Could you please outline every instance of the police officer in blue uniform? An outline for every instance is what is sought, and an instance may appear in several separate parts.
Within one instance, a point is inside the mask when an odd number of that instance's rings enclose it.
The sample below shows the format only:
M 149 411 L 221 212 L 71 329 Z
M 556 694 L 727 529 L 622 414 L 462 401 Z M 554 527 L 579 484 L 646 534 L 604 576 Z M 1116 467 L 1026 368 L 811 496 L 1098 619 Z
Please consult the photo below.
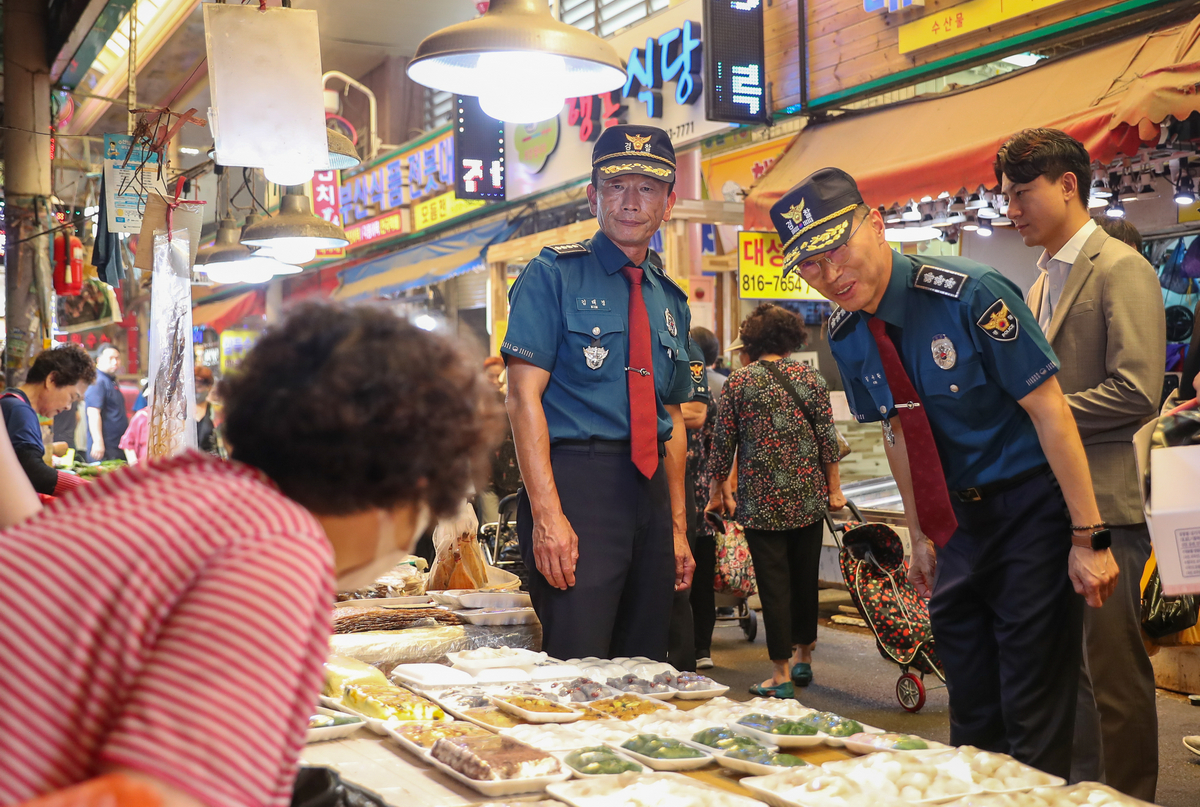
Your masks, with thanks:
M 522 554 L 533 574 L 531 596 L 543 630 L 543 649 L 557 657 L 666 656 L 673 591 L 689 588 L 694 565 L 687 542 L 685 495 L 686 436 L 680 405 L 691 399 L 689 312 L 685 293 L 668 278 L 648 243 L 674 206 L 675 154 L 668 135 L 656 127 L 620 125 L 605 130 L 596 141 L 587 195 L 601 231 L 585 242 L 547 247 L 526 266 L 511 290 L 509 326 L 501 349 L 508 366 L 508 410 L 525 488 L 519 500 L 517 526 Z
M 1059 364 L 1016 286 L 992 268 L 966 259 L 903 256 L 888 248 L 881 213 L 865 206 L 853 178 L 834 167 L 815 172 L 783 196 L 770 211 L 784 246 L 784 273 L 794 271 L 837 306 L 829 322 L 829 338 L 852 411 L 860 422 L 883 421 L 886 453 L 905 506 L 912 546 L 909 580 L 928 598 L 937 652 L 948 676 L 952 742 L 1011 754 L 1019 760 L 1064 777 L 1069 774 L 1077 684 L 1083 599 L 1097 608 L 1114 588 L 1116 572 L 1091 486 L 1086 458 L 1067 404 L 1055 377 Z

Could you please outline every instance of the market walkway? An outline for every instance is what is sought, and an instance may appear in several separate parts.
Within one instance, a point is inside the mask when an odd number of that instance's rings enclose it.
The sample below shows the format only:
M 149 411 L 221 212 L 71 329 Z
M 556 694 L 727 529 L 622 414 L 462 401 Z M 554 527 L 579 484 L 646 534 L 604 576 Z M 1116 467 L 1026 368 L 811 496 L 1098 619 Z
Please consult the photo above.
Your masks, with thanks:
M 914 733 L 936 741 L 948 742 L 948 709 L 945 689 L 931 691 L 923 711 L 914 715 L 904 712 L 896 700 L 894 689 L 899 670 L 879 657 L 872 635 L 866 630 L 833 625 L 827 621 L 840 604 L 850 605 L 849 595 L 831 590 L 822 593 L 822 621 L 813 663 L 815 682 L 798 696 L 806 706 L 838 712 L 889 730 Z M 1189 753 L 1181 744 L 1182 735 L 1200 733 L 1200 708 L 1191 707 L 1186 698 L 1159 690 L 1158 702 L 1161 759 L 1157 803 L 1165 807 L 1200 807 L 1200 758 Z M 738 627 L 718 627 L 714 636 L 713 650 L 716 667 L 706 672 L 731 688 L 728 697 L 743 700 L 751 698 L 746 689 L 770 675 L 761 623 L 755 644 L 749 644 Z

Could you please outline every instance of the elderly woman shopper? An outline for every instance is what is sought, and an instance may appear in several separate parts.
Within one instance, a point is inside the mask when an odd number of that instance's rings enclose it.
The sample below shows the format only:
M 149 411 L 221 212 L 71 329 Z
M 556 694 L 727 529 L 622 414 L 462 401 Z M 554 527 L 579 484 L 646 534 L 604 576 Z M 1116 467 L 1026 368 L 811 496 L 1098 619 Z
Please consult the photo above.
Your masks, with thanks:
M 720 403 L 710 464 L 713 479 L 708 510 L 729 513 L 736 508 L 727 482 L 737 453 L 736 520 L 744 527 L 755 570 L 765 624 L 769 654 L 774 668 L 772 677 L 749 690 L 757 696 L 793 698 L 795 686 L 807 686 L 812 680 L 811 653 L 817 637 L 818 569 L 826 508 L 839 509 L 845 505 L 838 474 L 838 447 L 826 382 L 816 370 L 786 357 L 804 345 L 808 335 L 798 316 L 772 304 L 760 305 L 740 326 L 742 367 L 728 376 Z
M 75 787 L 85 788 L 71 804 L 153 804 L 165 807 L 287 807 L 308 720 L 322 684 L 334 591 L 358 588 L 396 565 L 428 517 L 455 512 L 474 469 L 481 468 L 501 411 L 476 366 L 450 341 L 412 326 L 385 310 L 308 304 L 265 333 L 224 386 L 229 462 L 195 451 L 113 473 L 41 511 L 5 437 L 0 433 L 0 644 L 6 656 L 0 696 L 23 707 L 0 712 L 0 805 L 16 804 Z M 115 797 L 126 786 L 141 787 L 151 798 L 135 802 Z

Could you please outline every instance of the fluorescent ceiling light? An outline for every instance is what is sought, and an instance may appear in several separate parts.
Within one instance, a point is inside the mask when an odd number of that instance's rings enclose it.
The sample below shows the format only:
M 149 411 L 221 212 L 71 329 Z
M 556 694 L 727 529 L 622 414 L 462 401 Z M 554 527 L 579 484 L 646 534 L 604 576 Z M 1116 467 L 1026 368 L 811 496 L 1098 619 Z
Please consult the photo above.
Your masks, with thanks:
M 895 243 L 910 243 L 938 239 L 941 235 L 942 230 L 931 226 L 921 227 L 885 228 L 885 240 Z

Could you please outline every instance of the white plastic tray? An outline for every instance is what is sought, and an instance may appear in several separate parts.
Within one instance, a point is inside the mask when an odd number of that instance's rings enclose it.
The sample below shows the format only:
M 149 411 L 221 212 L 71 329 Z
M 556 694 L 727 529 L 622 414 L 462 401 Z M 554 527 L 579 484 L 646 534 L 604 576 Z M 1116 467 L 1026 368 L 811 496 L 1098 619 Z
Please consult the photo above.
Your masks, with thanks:
M 1023 773 L 1032 774 L 1040 777 L 1042 781 L 1017 787 L 1003 788 L 988 788 L 982 781 L 978 783 L 985 794 L 1008 794 L 1024 792 L 1043 787 L 1060 787 L 1066 784 L 1066 780 L 1060 777 L 1054 776 L 1009 758 L 1010 762 L 1016 765 Z M 970 765 L 976 776 L 980 775 L 970 758 L 978 754 L 980 750 L 968 746 L 957 749 L 951 748 L 945 748 L 936 752 L 925 752 L 921 754 L 923 761 L 934 764 L 955 759 L 962 759 L 965 763 Z
M 569 779 L 572 774 L 570 767 L 562 765 L 564 769 L 561 773 L 548 776 L 499 780 L 476 780 L 468 777 L 435 758 L 430 753 L 424 753 L 424 759 L 431 765 L 457 781 L 470 787 L 490 798 L 495 798 L 541 791 L 549 785 Z
M 511 609 L 487 610 L 468 610 L 456 611 L 457 615 L 465 621 L 471 624 L 482 625 L 501 625 L 528 624 L 538 621 L 533 608 L 513 608 Z
M 420 663 L 401 664 L 392 669 L 389 676 L 397 681 L 423 688 L 443 686 L 470 685 L 475 683 L 473 675 L 465 670 L 451 668 L 440 664 Z
M 931 762 L 926 755 L 915 755 L 910 752 L 891 751 L 878 753 L 902 759 L 908 757 L 923 764 L 934 765 L 942 773 L 965 784 L 967 789 L 962 793 L 923 799 L 901 799 L 910 804 L 939 804 L 957 800 L 965 797 L 982 793 L 984 789 L 972 780 L 969 768 L 965 765 Z M 867 770 L 873 755 L 850 759 L 827 762 L 820 766 L 825 770 L 852 780 L 865 792 L 870 795 L 883 797 L 875 785 L 878 778 L 878 772 Z
M 723 695 L 729 690 L 729 686 L 721 685 L 717 687 L 705 690 L 694 690 L 690 691 L 682 690 L 676 690 L 673 697 L 683 700 L 705 700 L 714 698 Z
M 475 590 L 447 590 L 443 591 L 432 591 L 427 593 L 436 603 L 449 606 L 453 608 L 458 608 L 462 607 L 459 600 L 459 596 L 466 593 L 471 593 Z
M 473 592 L 460 594 L 457 598 L 461 607 L 466 608 L 518 608 L 531 606 L 531 598 L 529 594 L 521 592 Z
M 413 742 L 398 731 L 398 724 L 385 724 L 385 733 L 396 741 L 403 748 L 418 757 L 424 759 L 427 753 L 427 749 Z M 457 721 L 460 722 L 465 722 L 477 728 L 477 724 L 466 721 Z
M 593 780 L 608 778 L 615 778 L 623 774 L 586 774 L 574 768 L 567 764 L 566 757 L 573 751 L 562 751 L 558 752 L 550 752 L 559 760 L 562 765 L 572 773 L 573 777 L 578 779 Z M 626 761 L 638 766 L 638 770 L 624 772 L 636 774 L 648 772 L 647 768 L 625 752 L 619 752 L 609 746 L 605 746 L 617 756 Z M 600 747 L 604 744 L 592 742 L 582 748 Z
M 729 757 L 723 753 L 715 757 L 720 766 L 739 772 L 755 775 L 768 775 L 787 770 L 809 766 L 796 766 L 790 768 L 768 765 Z
M 555 798 L 575 807 L 632 807 L 648 803 L 670 803 L 672 807 L 762 807 L 758 801 L 708 786 L 682 775 L 669 773 L 628 773 L 617 776 L 592 777 L 552 784 L 547 787 L 547 792 Z
M 536 652 L 521 648 L 500 647 L 502 648 L 492 648 L 505 654 L 491 658 L 476 658 L 464 657 L 464 653 L 473 651 L 450 652 L 446 654 L 447 659 L 454 667 L 471 675 L 477 675 L 480 670 L 498 668 L 519 668 L 527 670 L 546 660 L 548 654 L 541 652 Z
M 366 598 L 354 599 L 335 603 L 334 609 L 358 606 L 371 606 L 387 608 L 426 607 L 432 606 L 435 601 L 430 595 L 421 595 L 417 596 L 408 596 L 392 598 Z
M 570 751 L 600 745 L 597 741 L 574 729 L 561 724 L 533 724 L 501 729 L 499 733 L 549 753 Z
M 320 742 L 343 738 L 352 734 L 366 724 L 364 719 L 339 710 L 318 707 L 315 711 L 319 714 L 341 718 L 351 718 L 354 722 L 343 725 L 306 729 L 306 743 Z
M 898 800 L 888 799 L 864 792 L 855 782 L 812 765 L 806 767 L 782 769 L 768 775 L 742 778 L 739 783 L 757 797 L 773 807 L 903 807 L 906 803 Z M 848 791 L 843 794 L 835 794 L 827 787 L 794 795 L 795 788 L 819 778 L 830 784 L 836 784 Z
M 744 725 L 737 721 L 729 722 L 730 728 L 754 739 L 763 744 L 776 745 L 782 749 L 805 748 L 820 745 L 828 740 L 827 735 L 820 732 L 814 735 L 778 735 L 758 730 Z
M 570 723 L 579 720 L 584 712 L 559 704 L 562 708 L 570 710 L 566 712 L 534 712 L 519 707 L 506 700 L 504 696 L 494 696 L 490 698 L 493 705 L 531 723 L 539 724 L 548 723 Z
M 895 750 L 901 750 L 897 749 L 882 748 L 863 742 L 855 741 L 850 738 L 844 738 L 843 743 L 845 748 L 849 751 L 856 754 L 864 755 L 880 751 Z M 939 743 L 922 738 L 918 738 L 923 740 L 929 747 L 928 749 L 915 749 L 918 753 L 930 750 L 943 750 L 949 747 Z M 872 733 L 887 733 L 885 732 L 869 732 Z
M 715 761 L 710 749 L 706 749 L 702 746 L 686 743 L 700 752 L 702 756 L 696 758 L 676 759 L 658 759 L 645 756 L 626 748 L 622 744 L 606 743 L 616 751 L 652 770 L 671 772 L 693 770 L 705 767 Z M 638 735 L 632 735 L 630 739 L 634 738 Z

